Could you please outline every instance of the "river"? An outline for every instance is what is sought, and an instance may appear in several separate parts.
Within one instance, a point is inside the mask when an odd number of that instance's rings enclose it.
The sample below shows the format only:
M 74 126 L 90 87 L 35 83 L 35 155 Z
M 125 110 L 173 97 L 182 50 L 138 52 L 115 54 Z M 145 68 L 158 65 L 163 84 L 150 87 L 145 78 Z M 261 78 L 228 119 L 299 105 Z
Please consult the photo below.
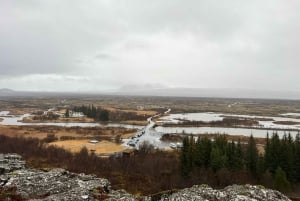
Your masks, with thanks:
M 171 109 L 169 109 L 163 113 L 156 115 L 147 119 L 148 123 L 146 126 L 140 126 L 128 124 L 108 123 L 109 124 L 93 123 L 76 123 L 72 122 L 56 123 L 57 122 L 49 123 L 26 123 L 22 122 L 22 118 L 30 116 L 30 114 L 26 114 L 17 116 L 13 115 L 9 115 L 9 111 L 4 111 L 0 112 L 0 116 L 3 120 L 0 124 L 1 125 L 32 126 L 32 125 L 43 126 L 81 127 L 122 127 L 132 129 L 138 129 L 138 132 L 132 138 L 124 140 L 124 145 L 136 148 L 138 149 L 141 144 L 148 142 L 154 146 L 154 147 L 162 149 L 169 148 L 170 144 L 162 141 L 160 139 L 165 133 L 180 134 L 220 134 L 239 135 L 250 136 L 251 134 L 255 137 L 266 137 L 267 133 L 272 134 L 273 132 L 277 132 L 281 138 L 285 134 L 291 133 L 294 138 L 299 133 L 300 129 L 300 119 L 296 119 L 284 117 L 269 117 L 245 115 L 238 115 L 215 113 L 208 112 L 204 113 L 171 114 L 170 115 Z M 155 122 L 151 119 L 162 116 L 158 122 L 163 123 L 169 123 L 171 122 L 176 124 L 182 120 L 199 121 L 207 121 L 205 122 L 222 120 L 226 116 L 232 116 L 248 118 L 260 118 L 273 119 L 271 120 L 259 121 L 261 127 L 245 128 L 210 127 L 167 127 L 161 126 L 155 127 Z M 295 125 L 285 125 L 275 124 L 274 121 L 291 121 L 299 123 Z M 295 130 L 285 131 L 282 129 L 293 129 Z

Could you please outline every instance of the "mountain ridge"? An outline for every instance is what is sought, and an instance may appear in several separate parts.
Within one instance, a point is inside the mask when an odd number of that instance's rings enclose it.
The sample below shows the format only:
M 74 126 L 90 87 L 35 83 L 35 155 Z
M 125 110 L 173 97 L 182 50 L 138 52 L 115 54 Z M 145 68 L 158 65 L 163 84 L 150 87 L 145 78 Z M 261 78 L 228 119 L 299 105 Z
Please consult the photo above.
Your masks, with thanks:
M 129 96 L 146 96 L 169 97 L 185 97 L 208 98 L 230 98 L 253 99 L 271 99 L 294 100 L 300 100 L 300 92 L 295 91 L 265 90 L 248 89 L 220 88 L 168 88 L 163 87 L 161 88 L 152 86 L 148 88 L 144 85 L 139 88 L 122 87 L 116 90 L 106 91 L 90 91 L 82 92 L 84 91 L 76 92 L 69 91 L 64 92 L 60 92 L 50 91 L 46 92 L 38 91 L 19 91 L 7 88 L 0 89 L 0 97 L 23 96 L 51 96 L 70 95 L 74 96 L 79 95 L 106 95 Z

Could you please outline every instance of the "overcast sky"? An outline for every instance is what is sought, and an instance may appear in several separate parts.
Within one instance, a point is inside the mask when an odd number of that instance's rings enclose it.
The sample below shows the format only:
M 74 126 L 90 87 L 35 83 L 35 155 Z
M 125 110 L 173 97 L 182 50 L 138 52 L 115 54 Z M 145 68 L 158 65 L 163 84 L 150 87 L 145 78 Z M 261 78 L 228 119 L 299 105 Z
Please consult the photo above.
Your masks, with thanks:
M 300 91 L 300 0 L 253 0 L 247 1 L 229 0 L 115 0 L 0 0 L 0 88 L 10 88 L 19 90 L 66 91 L 103 91 L 138 85 L 156 87 L 230 88 Z

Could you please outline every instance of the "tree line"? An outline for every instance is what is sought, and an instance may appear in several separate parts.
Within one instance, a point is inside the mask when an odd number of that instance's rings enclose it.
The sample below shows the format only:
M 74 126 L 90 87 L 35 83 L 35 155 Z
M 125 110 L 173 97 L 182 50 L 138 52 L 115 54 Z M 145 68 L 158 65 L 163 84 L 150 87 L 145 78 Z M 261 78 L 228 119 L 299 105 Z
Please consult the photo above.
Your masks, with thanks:
M 182 188 L 186 186 L 179 173 L 177 154 L 160 151 L 149 151 L 148 147 L 141 148 L 141 151 L 135 154 L 131 157 L 119 157 L 101 158 L 97 156 L 92 152 L 84 147 L 79 153 L 72 153 L 62 148 L 46 144 L 45 142 L 36 138 L 10 137 L 0 135 L 0 153 L 17 153 L 23 156 L 28 166 L 30 167 L 42 169 L 57 168 L 63 168 L 76 173 L 94 174 L 102 178 L 106 178 L 111 182 L 113 189 L 125 189 L 133 194 L 140 193 L 145 195 L 149 194 L 156 193 L 162 190 L 166 190 L 176 188 Z M 1 187 L 0 189 L 0 199 L 1 197 Z
M 234 142 L 228 141 L 224 135 L 216 136 L 214 141 L 204 137 L 196 139 L 193 137 L 184 138 L 184 144 L 182 150 L 178 150 L 173 152 L 166 152 L 153 149 L 150 151 L 146 147 L 130 157 L 122 157 L 100 158 L 85 148 L 78 153 L 72 153 L 62 148 L 47 145 L 44 141 L 33 138 L 9 137 L 0 135 L 0 153 L 18 153 L 22 155 L 31 167 L 40 168 L 61 167 L 73 172 L 93 174 L 111 181 L 114 189 L 125 189 L 132 193 L 140 193 L 147 195 L 170 189 L 179 189 L 189 187 L 196 184 L 207 184 L 216 188 L 220 188 L 234 184 L 260 184 L 270 188 L 274 188 L 285 191 L 288 186 L 297 193 L 296 187 L 299 183 L 299 135 L 294 139 L 287 137 L 281 139 L 276 135 L 266 139 L 265 153 L 258 152 L 254 138 L 250 137 L 248 143 Z M 290 144 L 286 143 L 290 140 Z
M 81 112 L 85 115 L 90 118 L 92 118 L 97 121 L 109 121 L 109 111 L 105 109 L 98 107 L 93 106 L 95 105 L 91 105 L 87 106 L 83 105 L 81 106 L 74 106 L 73 109 L 74 112 Z
M 121 111 L 122 110 L 111 111 L 104 109 L 100 107 L 95 107 L 94 105 L 90 105 L 86 106 L 87 105 L 83 105 L 81 106 L 75 106 L 71 109 L 75 112 L 81 112 L 85 115 L 90 118 L 92 118 L 97 121 L 114 121 L 118 122 L 123 121 L 130 120 L 145 121 L 151 115 L 139 115 L 135 112 Z M 65 116 L 68 117 L 69 111 L 67 108 Z
M 181 175 L 186 178 L 194 176 L 195 171 L 202 169 L 210 170 L 216 173 L 221 170 L 224 169 L 235 172 L 240 171 L 248 171 L 254 179 L 259 182 L 269 175 L 272 177 L 273 183 L 274 187 L 282 191 L 288 191 L 292 184 L 300 183 L 300 133 L 294 138 L 289 134 L 280 139 L 277 133 L 274 133 L 270 139 L 268 133 L 267 135 L 265 149 L 259 154 L 255 140 L 252 135 L 249 138 L 248 142 L 243 144 L 238 139 L 238 142 L 230 141 L 227 140 L 225 135 L 218 135 L 212 140 L 206 137 L 198 137 L 197 141 L 193 136 L 185 137 L 183 140 L 183 147 L 180 154 L 180 167 Z

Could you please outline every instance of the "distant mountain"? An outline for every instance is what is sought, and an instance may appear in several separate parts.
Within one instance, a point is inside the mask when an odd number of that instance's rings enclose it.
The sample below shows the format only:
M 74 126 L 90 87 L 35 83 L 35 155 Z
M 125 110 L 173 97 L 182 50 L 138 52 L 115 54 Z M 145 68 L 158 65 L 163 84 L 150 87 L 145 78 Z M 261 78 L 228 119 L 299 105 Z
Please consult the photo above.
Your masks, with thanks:
M 161 85 L 143 85 L 139 86 L 133 85 L 127 85 L 115 91 L 107 92 L 102 91 L 102 92 L 51 92 L 39 92 L 21 91 L 17 91 L 10 89 L 4 88 L 0 90 L 0 97 L 14 97 L 12 96 L 21 97 L 50 96 L 93 96 L 104 95 L 139 96 L 149 96 L 182 97 L 198 97 L 221 98 L 247 98 L 270 99 L 295 99 L 300 100 L 300 92 L 292 91 L 271 91 L 265 90 L 243 89 L 219 89 L 215 88 L 211 89 L 207 88 L 167 88 Z
M 2 88 L 1 90 L 0 88 L 0 92 L 6 93 L 10 93 L 14 92 L 14 90 L 6 88 Z
M 1 89 L 0 90 L 0 97 L 25 97 L 38 96 L 42 96 L 47 95 L 58 94 L 56 93 L 39 92 L 23 91 L 17 91 L 7 88 L 3 88 Z
M 17 92 L 11 89 L 6 88 L 2 88 L 1 90 L 0 88 L 0 96 L 8 96 L 15 95 Z
M 148 96 L 162 96 L 185 97 L 204 97 L 227 98 L 251 98 L 272 99 L 300 99 L 300 92 L 290 91 L 269 91 L 265 90 L 243 89 L 220 89 L 212 88 L 214 89 L 204 88 L 168 88 L 150 89 L 145 88 L 143 89 L 136 89 L 132 90 L 128 89 L 121 89 L 115 94 L 122 95 Z
M 120 88 L 120 91 L 138 91 L 142 90 L 157 89 L 161 89 L 168 88 L 164 85 L 160 84 L 145 84 L 137 85 L 131 84 L 129 85 L 125 85 Z

